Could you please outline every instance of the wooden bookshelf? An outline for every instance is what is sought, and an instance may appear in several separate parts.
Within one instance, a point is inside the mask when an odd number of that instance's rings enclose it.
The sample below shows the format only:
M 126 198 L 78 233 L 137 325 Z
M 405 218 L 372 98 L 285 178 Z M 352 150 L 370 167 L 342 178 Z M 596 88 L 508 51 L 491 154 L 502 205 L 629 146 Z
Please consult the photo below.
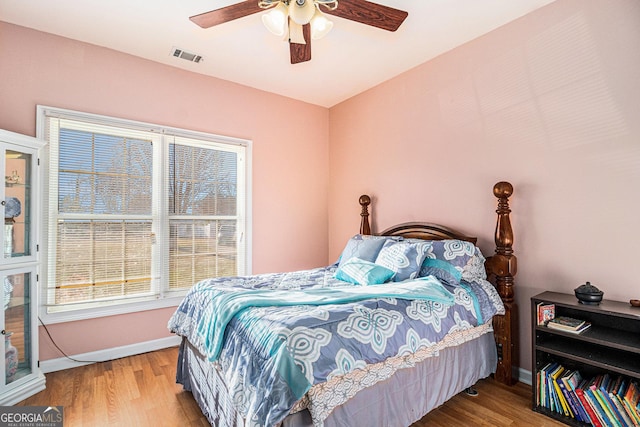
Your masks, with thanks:
M 614 378 L 621 377 L 640 383 L 640 308 L 632 306 L 628 303 L 604 300 L 598 305 L 587 305 L 579 303 L 574 295 L 551 292 L 545 292 L 531 298 L 532 340 L 533 410 L 570 425 L 579 426 L 590 425 L 552 411 L 540 404 L 537 399 L 540 394 L 540 387 L 536 380 L 537 373 L 549 363 L 557 362 L 567 369 L 580 371 L 584 378 L 607 374 Z M 539 303 L 555 304 L 555 316 L 566 316 L 591 322 L 591 327 L 580 334 L 571 333 L 537 324 L 537 307 Z

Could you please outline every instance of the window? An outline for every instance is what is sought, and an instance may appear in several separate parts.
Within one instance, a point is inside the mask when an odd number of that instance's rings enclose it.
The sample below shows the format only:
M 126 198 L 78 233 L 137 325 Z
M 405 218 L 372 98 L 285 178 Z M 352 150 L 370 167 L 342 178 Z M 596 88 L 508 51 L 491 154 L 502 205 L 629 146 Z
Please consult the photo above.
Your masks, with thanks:
M 205 278 L 249 274 L 247 222 L 248 202 L 248 158 L 250 143 L 246 141 L 39 106 L 39 134 L 49 142 L 45 190 L 48 216 L 45 222 L 46 252 L 45 294 L 42 300 L 44 314 L 53 322 L 174 305 L 194 283 Z

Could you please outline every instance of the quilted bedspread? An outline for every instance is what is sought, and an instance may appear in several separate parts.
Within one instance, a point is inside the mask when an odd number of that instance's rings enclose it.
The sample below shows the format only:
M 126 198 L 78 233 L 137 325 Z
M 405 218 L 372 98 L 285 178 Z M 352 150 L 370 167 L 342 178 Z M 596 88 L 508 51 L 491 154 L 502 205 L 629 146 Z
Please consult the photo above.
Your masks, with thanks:
M 431 276 L 418 280 L 366 287 L 352 285 L 334 278 L 336 264 L 323 268 L 289 273 L 267 274 L 244 277 L 208 279 L 195 284 L 169 321 L 169 330 L 185 337 L 204 355 L 217 364 L 224 377 L 237 410 L 245 417 L 250 425 L 263 426 L 277 425 L 292 409 L 312 386 L 323 383 L 367 366 L 433 347 L 449 334 L 474 328 L 487 321 L 502 308 L 499 298 L 490 283 L 466 283 L 453 287 L 443 285 Z M 295 302 L 304 300 L 306 306 Z

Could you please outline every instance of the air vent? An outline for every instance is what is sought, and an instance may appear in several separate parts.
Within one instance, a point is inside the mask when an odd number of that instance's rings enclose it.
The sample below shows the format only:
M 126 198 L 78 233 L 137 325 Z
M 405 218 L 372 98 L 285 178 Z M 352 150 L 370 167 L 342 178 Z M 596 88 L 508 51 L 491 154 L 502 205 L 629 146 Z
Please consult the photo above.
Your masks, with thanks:
M 195 53 L 188 52 L 182 49 L 174 47 L 171 54 L 172 56 L 186 60 L 192 62 L 198 63 L 202 61 L 203 61 L 203 59 L 201 55 L 193 54 Z

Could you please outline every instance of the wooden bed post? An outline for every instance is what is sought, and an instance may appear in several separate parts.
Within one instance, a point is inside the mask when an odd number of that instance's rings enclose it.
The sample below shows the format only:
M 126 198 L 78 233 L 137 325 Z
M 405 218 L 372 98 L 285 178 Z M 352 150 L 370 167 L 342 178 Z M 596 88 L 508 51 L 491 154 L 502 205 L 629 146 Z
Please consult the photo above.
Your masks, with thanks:
M 513 186 L 507 182 L 499 182 L 493 187 L 493 192 L 498 201 L 498 206 L 496 212 L 498 214 L 495 233 L 495 255 L 487 259 L 486 268 L 490 277 L 494 278 L 497 290 L 504 303 L 505 309 L 505 315 L 494 316 L 493 325 L 498 354 L 498 364 L 495 377 L 499 382 L 512 386 L 518 380 L 517 369 L 519 356 L 518 352 L 517 305 L 514 300 L 514 277 L 517 271 L 517 259 L 513 252 L 513 232 L 510 221 L 509 197 L 513 194 Z
M 361 217 L 360 234 L 366 235 L 370 235 L 371 231 L 369 221 L 369 216 L 368 207 L 372 201 L 368 195 L 360 195 L 359 202 L 362 208 L 361 213 Z

